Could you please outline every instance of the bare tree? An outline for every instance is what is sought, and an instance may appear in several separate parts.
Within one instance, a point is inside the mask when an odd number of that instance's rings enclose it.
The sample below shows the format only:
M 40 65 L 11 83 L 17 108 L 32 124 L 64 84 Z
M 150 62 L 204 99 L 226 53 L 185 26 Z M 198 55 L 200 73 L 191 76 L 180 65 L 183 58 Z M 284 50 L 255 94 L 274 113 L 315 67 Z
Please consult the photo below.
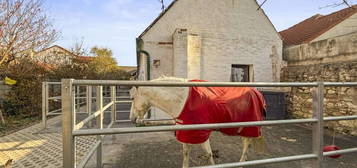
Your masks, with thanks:
M 84 38 L 79 39 L 81 40 L 76 40 L 73 45 L 70 49 L 70 53 L 71 51 L 74 55 L 81 56 L 85 56 L 89 55 L 88 48 L 87 49 L 84 45 Z
M 1 0 L 0 3 L 0 65 L 8 63 L 14 60 L 18 57 L 25 57 L 30 55 L 31 51 L 36 50 L 40 50 L 46 47 L 55 41 L 58 37 L 58 33 L 53 27 L 49 19 L 42 8 L 43 0 Z

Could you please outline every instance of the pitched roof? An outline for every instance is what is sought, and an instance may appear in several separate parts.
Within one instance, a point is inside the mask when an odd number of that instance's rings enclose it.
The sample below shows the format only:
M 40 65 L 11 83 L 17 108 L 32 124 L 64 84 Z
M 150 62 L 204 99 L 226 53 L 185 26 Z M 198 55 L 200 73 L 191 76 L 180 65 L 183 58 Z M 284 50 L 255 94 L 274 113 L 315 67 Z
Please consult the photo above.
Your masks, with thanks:
M 283 38 L 284 44 L 287 45 L 297 45 L 310 42 L 314 39 L 326 32 L 335 26 L 351 16 L 356 13 L 357 13 L 357 5 L 354 5 L 354 6 L 347 8 L 341 10 L 324 16 L 324 15 L 317 14 L 285 30 L 280 32 L 280 33 Z
M 76 56 L 77 60 L 85 62 L 89 62 L 93 61 L 94 57 L 90 56 Z
M 177 1 L 180 1 L 178 0 L 173 0 L 169 6 L 162 12 L 160 14 L 144 31 L 140 34 L 139 38 L 141 38 L 156 24 L 170 9 L 174 6 Z M 278 32 L 273 24 L 264 11 L 264 9 L 263 11 L 260 7 L 257 9 L 262 10 L 262 11 L 264 15 L 268 20 L 276 32 Z M 260 6 L 257 1 L 258 0 L 255 0 L 255 1 L 258 7 L 259 6 Z M 281 38 L 280 34 L 278 33 L 277 33 L 280 38 Z
M 81 61 L 88 62 L 92 61 L 94 57 L 89 56 L 85 56 L 77 55 L 66 49 L 62 47 L 57 45 L 53 45 L 53 46 L 46 48 L 38 52 L 36 52 L 37 54 L 43 52 L 47 51 L 48 50 L 53 48 L 57 48 L 61 50 L 67 54 L 74 56 L 76 59 L 77 57 L 77 60 Z
M 37 54 L 43 52 L 47 51 L 48 50 L 53 48 L 57 48 L 61 50 L 70 55 L 77 56 L 75 54 L 66 49 L 62 47 L 57 45 L 53 45 L 53 46 L 46 48 L 40 51 L 36 52 Z
M 142 32 L 139 37 L 140 38 L 141 38 L 155 25 L 167 12 L 168 11 L 172 8 L 172 6 L 179 0 L 173 0 L 171 4 L 163 11 L 162 11 L 158 17 Z
M 55 69 L 55 65 L 54 64 L 50 64 L 42 62 L 36 62 L 37 65 L 45 69 L 46 70 L 51 70 Z

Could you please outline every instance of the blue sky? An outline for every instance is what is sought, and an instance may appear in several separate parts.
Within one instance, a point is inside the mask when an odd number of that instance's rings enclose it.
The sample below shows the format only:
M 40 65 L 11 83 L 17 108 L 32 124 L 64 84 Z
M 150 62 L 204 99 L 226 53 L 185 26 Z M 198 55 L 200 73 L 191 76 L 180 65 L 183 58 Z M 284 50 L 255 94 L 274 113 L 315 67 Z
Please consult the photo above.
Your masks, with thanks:
M 55 43 L 69 49 L 75 42 L 83 39 L 84 43 L 87 48 L 94 46 L 106 47 L 112 49 L 114 57 L 116 58 L 120 65 L 136 65 L 136 61 L 135 38 L 158 16 L 161 11 L 161 6 L 158 0 L 46 0 L 45 7 L 49 15 L 53 20 L 54 25 L 61 33 L 61 38 Z M 266 13 L 279 32 L 315 14 L 327 14 L 344 8 L 347 6 L 331 7 L 325 7 L 328 5 L 337 3 L 343 0 L 268 0 L 263 7 Z M 350 4 L 356 4 L 357 0 L 350 0 Z M 173 0 L 164 0 L 167 5 Z M 265 0 L 258 0 L 259 3 Z

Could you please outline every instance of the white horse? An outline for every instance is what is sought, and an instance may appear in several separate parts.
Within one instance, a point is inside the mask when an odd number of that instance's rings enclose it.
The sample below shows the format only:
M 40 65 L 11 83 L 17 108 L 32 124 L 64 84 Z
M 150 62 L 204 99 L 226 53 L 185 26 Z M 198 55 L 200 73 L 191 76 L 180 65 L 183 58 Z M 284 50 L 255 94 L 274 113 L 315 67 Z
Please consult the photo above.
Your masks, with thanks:
M 140 123 L 146 114 L 149 110 L 151 106 L 155 107 L 165 112 L 175 120 L 180 114 L 185 104 L 189 91 L 189 87 L 134 87 L 130 92 L 130 94 L 133 100 L 130 116 L 131 121 L 135 123 Z M 243 162 L 247 160 L 247 153 L 250 145 L 253 145 L 254 147 L 262 147 L 266 144 L 262 144 L 263 140 L 263 137 L 255 138 L 250 138 L 242 137 L 243 149 L 240 161 Z M 205 143 L 199 144 L 205 152 L 208 164 L 214 165 L 215 163 L 213 156 L 212 150 L 208 139 Z M 183 168 L 189 168 L 189 155 L 191 150 L 192 144 L 183 143 Z M 153 80 L 151 81 L 164 82 L 188 82 L 188 79 L 169 77 L 163 77 L 158 79 Z M 259 150 L 259 148 L 254 149 Z

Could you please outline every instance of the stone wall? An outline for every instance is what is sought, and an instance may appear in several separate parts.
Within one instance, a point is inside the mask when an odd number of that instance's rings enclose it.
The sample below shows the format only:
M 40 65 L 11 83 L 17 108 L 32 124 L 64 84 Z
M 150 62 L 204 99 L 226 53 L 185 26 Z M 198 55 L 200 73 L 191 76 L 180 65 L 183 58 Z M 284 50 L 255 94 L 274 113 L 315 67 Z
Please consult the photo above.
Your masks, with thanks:
M 357 82 L 357 61 L 352 61 L 350 62 L 340 62 L 321 64 L 292 66 L 284 67 L 282 75 L 282 80 L 286 82 L 313 82 L 317 81 L 344 82 Z M 325 87 L 325 98 L 324 109 L 325 111 L 324 116 L 330 116 L 357 115 L 357 88 L 349 87 Z M 312 116 L 312 99 L 311 88 L 299 87 L 301 88 L 292 88 L 287 100 L 287 107 L 289 115 L 295 118 L 308 118 Z M 357 120 L 351 121 L 343 121 L 326 123 L 326 126 L 332 127 L 341 132 L 354 135 L 357 135 Z

